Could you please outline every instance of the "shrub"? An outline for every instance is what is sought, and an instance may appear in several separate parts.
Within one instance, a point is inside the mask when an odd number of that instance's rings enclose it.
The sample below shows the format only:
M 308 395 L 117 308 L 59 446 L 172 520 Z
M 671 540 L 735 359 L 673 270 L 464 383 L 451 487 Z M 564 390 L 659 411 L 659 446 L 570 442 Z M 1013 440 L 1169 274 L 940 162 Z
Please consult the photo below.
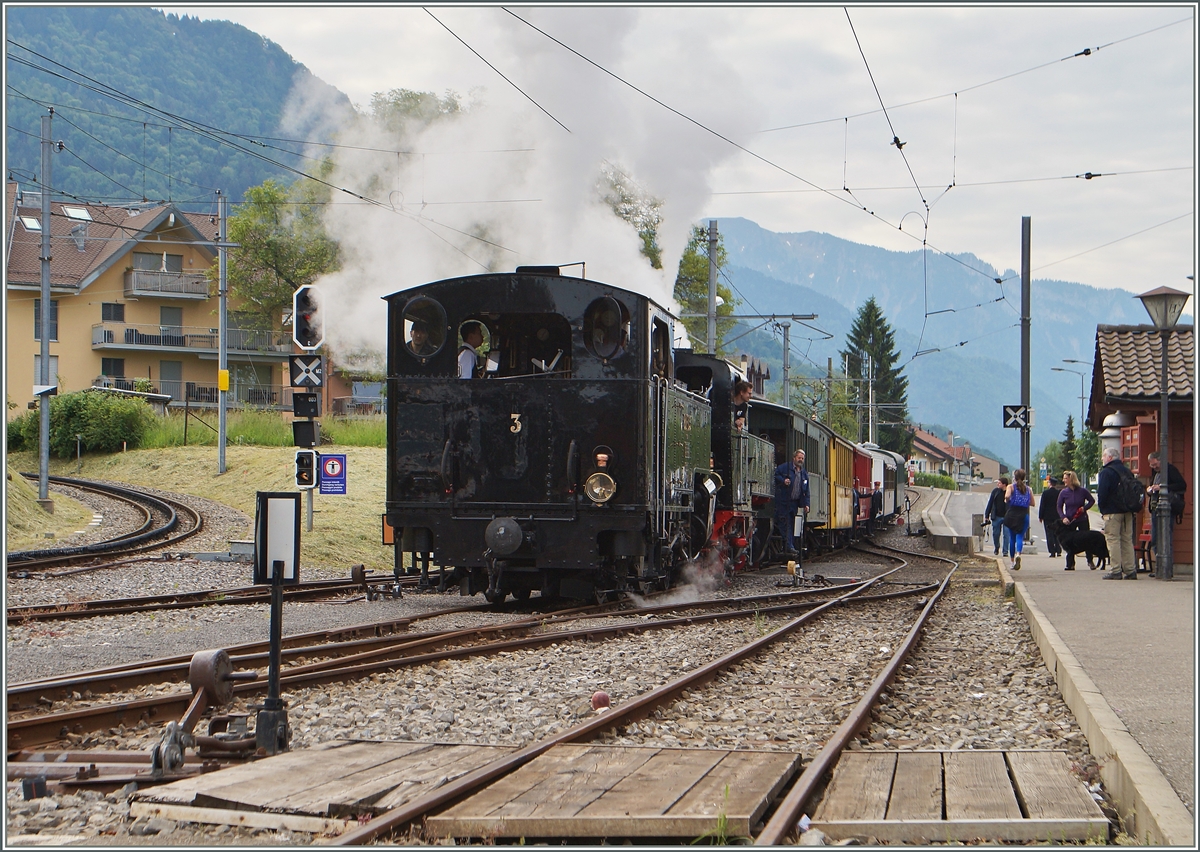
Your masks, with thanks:
M 955 482 L 951 477 L 941 474 L 935 474 L 920 472 L 916 472 L 914 481 L 917 486 L 939 488 L 949 490 L 957 490 L 957 486 Z
M 101 391 L 86 390 L 52 397 L 50 408 L 50 452 L 62 459 L 75 456 L 78 436 L 81 449 L 91 452 L 114 452 L 126 445 L 132 448 L 140 445 L 154 418 L 151 408 L 141 399 L 123 397 Z M 33 410 L 10 422 L 7 429 L 8 450 L 12 451 L 37 449 L 39 436 L 39 411 Z

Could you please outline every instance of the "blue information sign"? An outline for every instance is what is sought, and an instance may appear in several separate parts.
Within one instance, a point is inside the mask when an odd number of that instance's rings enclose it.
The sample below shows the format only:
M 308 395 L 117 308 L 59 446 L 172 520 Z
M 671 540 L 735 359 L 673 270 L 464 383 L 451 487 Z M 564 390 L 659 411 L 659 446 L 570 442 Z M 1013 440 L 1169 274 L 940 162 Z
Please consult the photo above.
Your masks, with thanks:
M 320 467 L 319 488 L 319 493 L 325 495 L 345 495 L 347 491 L 347 456 L 343 454 L 321 454 L 319 458 Z

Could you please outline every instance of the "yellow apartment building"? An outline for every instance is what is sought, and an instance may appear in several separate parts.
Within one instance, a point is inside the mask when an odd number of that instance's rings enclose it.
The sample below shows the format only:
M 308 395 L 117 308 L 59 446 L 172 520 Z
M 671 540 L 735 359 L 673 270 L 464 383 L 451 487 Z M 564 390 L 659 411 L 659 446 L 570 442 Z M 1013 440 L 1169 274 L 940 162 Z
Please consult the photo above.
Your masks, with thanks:
M 204 273 L 217 262 L 215 218 L 182 211 L 169 204 L 126 208 L 53 200 L 51 206 L 50 317 L 51 380 L 65 393 L 93 386 L 149 390 L 171 396 L 171 407 L 217 405 L 218 300 Z M 10 419 L 33 402 L 33 387 L 40 370 L 41 195 L 7 182 L 6 320 L 7 396 L 18 407 L 7 412 Z M 229 405 L 291 410 L 288 358 L 296 350 L 288 332 L 253 330 L 230 302 L 228 320 Z

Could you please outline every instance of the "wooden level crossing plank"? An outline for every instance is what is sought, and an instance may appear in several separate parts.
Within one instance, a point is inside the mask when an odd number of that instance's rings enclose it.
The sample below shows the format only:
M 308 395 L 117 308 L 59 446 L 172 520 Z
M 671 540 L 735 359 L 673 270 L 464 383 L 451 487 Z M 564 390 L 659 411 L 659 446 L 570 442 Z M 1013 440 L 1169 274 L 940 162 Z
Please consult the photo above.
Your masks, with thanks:
M 480 745 L 409 742 L 338 741 L 263 759 L 152 788 L 135 794 L 136 800 L 148 803 L 197 807 L 214 810 L 271 811 L 327 817 L 375 813 L 395 807 L 421 793 L 483 765 L 513 748 Z
M 567 745 L 556 746 L 530 763 L 442 813 L 426 820 L 429 830 L 438 836 L 467 837 L 557 837 L 584 838 L 617 837 L 695 837 L 717 830 L 719 817 L 725 816 L 724 834 L 746 836 L 778 791 L 799 767 L 800 755 L 790 753 L 692 749 Z
M 1001 819 L 1018 820 L 1023 817 L 1007 773 L 1007 767 L 1002 753 L 993 751 L 953 751 L 942 754 L 945 777 L 945 814 L 947 820 Z
M 1054 818 L 1072 815 L 1082 818 L 1104 818 L 1103 812 L 1087 790 L 1071 776 L 1067 755 L 1061 752 L 1013 752 L 1006 755 L 1017 792 L 1030 818 Z
M 964 842 L 980 839 L 1014 842 L 1057 842 L 1107 838 L 1108 822 L 1081 782 L 1070 774 L 1068 760 L 1063 752 L 977 750 L 942 752 L 848 752 L 841 757 L 812 824 L 833 840 L 869 836 L 885 842 Z M 887 754 L 895 757 L 895 771 L 891 777 L 872 763 L 885 763 Z M 886 794 L 886 819 L 878 815 L 877 800 Z M 869 778 L 876 788 L 865 789 Z
M 925 820 L 941 820 L 943 815 L 943 792 L 942 755 L 936 752 L 901 752 L 896 755 L 896 769 L 886 816 L 888 820 L 918 819 Z
M 883 820 L 886 814 L 896 763 L 896 752 L 844 752 L 838 762 L 834 776 L 815 816 L 817 821 L 860 820 Z

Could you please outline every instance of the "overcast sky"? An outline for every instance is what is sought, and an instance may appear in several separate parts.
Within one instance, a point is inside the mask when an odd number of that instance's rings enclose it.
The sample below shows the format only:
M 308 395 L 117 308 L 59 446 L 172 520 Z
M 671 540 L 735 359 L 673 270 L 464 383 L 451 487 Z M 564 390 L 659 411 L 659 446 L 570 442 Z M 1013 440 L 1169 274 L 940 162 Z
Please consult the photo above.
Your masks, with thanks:
M 580 146 L 582 169 L 594 151 L 583 142 L 602 123 L 607 154 L 660 199 L 677 235 L 667 248 L 679 250 L 680 221 L 743 216 L 777 232 L 819 231 L 904 252 L 920 248 L 923 237 L 940 252 L 973 252 L 1002 271 L 1020 268 L 1020 217 L 1031 216 L 1034 278 L 1058 278 L 1139 292 L 1162 285 L 1191 290 L 1195 263 L 1196 53 L 1194 5 L 1032 7 L 849 7 L 785 7 L 509 7 L 545 36 L 499 7 L 430 7 L 377 6 L 162 7 L 170 12 L 231 20 L 265 36 L 365 109 L 373 93 L 398 88 L 480 94 L 487 107 L 519 113 L 537 146 Z

